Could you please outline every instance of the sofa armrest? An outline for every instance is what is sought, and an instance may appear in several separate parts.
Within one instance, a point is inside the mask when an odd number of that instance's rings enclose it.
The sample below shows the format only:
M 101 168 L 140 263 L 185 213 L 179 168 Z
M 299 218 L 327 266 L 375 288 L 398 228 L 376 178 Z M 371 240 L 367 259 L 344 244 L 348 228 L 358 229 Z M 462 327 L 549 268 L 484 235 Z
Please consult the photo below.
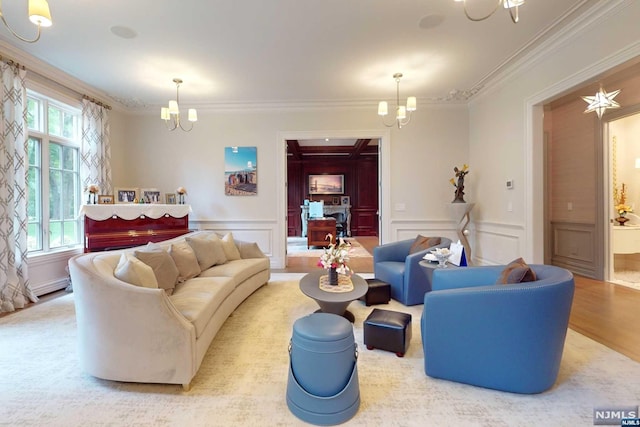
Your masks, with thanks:
M 74 257 L 68 262 L 74 290 L 80 361 L 85 371 L 94 376 L 111 380 L 145 382 L 158 382 L 180 384 L 188 384 L 197 371 L 195 327 L 174 307 L 163 289 L 153 289 L 140 287 L 123 282 L 112 276 L 100 274 L 93 264 L 94 256 L 87 254 Z
M 432 281 L 432 290 L 441 290 L 473 287 L 491 285 L 495 284 L 500 274 L 505 266 L 480 266 L 470 268 L 466 267 L 456 268 L 448 268 L 444 269 L 438 268 L 434 269 Z
M 373 249 L 374 265 L 378 262 L 390 261 L 403 262 L 409 253 L 409 250 L 414 239 L 409 239 L 407 240 L 397 241 L 377 246 Z

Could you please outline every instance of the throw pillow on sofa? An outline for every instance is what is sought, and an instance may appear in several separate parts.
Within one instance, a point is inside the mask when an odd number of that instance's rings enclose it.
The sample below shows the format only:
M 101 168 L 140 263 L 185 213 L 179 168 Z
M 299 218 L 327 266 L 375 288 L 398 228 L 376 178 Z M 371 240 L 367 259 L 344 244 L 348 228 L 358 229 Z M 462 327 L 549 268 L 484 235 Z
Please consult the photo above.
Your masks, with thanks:
M 165 289 L 168 295 L 172 294 L 179 276 L 179 271 L 173 259 L 169 253 L 156 244 L 150 243 L 143 249 L 134 251 L 135 257 L 151 267 L 155 275 L 159 288 Z
M 507 265 L 503 270 L 498 278 L 496 284 L 512 284 L 535 281 L 537 279 L 534 271 L 526 263 L 522 258 L 518 258 Z
M 193 249 L 185 240 L 171 245 L 169 249 L 169 253 L 176 265 L 179 271 L 178 284 L 192 278 L 200 274 L 201 270 L 199 266 L 197 258 Z
M 261 258 L 265 258 L 266 256 L 255 242 L 250 242 L 236 241 L 242 259 Z
M 420 235 L 418 235 L 410 247 L 409 254 L 411 254 L 422 251 L 437 245 L 441 243 L 441 237 L 427 237 Z
M 227 261 L 237 260 L 241 259 L 241 256 L 237 246 L 234 240 L 232 233 L 227 233 L 221 238 L 222 245 Z
M 218 237 L 214 235 L 211 235 L 204 238 L 186 237 L 186 241 L 192 248 L 195 253 L 200 269 L 203 271 L 215 265 L 226 263 L 226 258 L 222 244 L 222 243 Z
M 114 274 L 118 279 L 133 285 L 150 288 L 158 288 L 158 284 L 153 269 L 129 253 L 123 253 L 120 258 L 119 262 L 115 269 Z

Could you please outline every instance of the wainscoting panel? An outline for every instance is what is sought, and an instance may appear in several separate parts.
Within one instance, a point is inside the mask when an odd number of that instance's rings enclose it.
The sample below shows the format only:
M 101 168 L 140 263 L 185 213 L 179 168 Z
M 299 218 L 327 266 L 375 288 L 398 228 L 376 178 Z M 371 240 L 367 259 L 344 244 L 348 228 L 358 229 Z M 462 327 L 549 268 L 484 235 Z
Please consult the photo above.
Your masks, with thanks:
M 551 222 L 551 229 L 552 240 L 551 245 L 552 249 L 551 260 L 552 264 L 565 268 L 577 274 L 592 278 L 596 277 L 595 242 L 595 228 L 594 224 L 587 224 L 563 222 Z
M 197 221 L 189 221 L 190 229 L 199 230 L 212 230 L 222 235 L 231 232 L 236 240 L 240 240 L 250 242 L 256 242 L 260 248 L 270 259 L 272 268 L 284 268 L 285 260 L 278 254 L 283 253 L 286 246 L 286 236 L 278 236 L 278 224 L 274 221 L 257 221 L 253 220 L 239 221 L 195 220 Z
M 500 265 L 505 264 L 519 257 L 523 257 L 526 262 L 533 263 L 524 252 L 523 243 L 524 228 L 518 225 L 502 224 L 486 222 L 475 222 L 475 244 L 471 242 L 472 253 L 472 257 L 474 265 Z
M 453 241 L 457 241 L 458 238 L 454 222 L 446 220 L 426 221 L 428 220 L 391 220 L 390 225 L 391 230 L 389 242 L 416 238 L 418 234 L 425 236 L 440 236 L 449 238 Z

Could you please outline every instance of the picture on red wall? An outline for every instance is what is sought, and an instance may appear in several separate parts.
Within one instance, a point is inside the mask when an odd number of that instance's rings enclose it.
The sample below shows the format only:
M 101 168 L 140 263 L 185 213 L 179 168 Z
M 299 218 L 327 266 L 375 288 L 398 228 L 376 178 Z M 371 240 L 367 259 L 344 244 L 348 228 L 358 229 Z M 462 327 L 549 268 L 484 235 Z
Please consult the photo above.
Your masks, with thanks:
M 344 194 L 344 174 L 322 174 L 320 175 L 309 175 L 308 184 L 309 182 L 309 194 Z

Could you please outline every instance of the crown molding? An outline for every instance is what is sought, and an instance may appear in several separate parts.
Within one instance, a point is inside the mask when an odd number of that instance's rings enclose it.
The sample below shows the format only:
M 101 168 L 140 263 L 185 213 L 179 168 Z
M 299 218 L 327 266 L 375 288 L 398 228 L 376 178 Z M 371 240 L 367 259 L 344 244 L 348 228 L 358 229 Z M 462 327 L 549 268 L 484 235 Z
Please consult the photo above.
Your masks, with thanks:
M 541 42 L 519 58 L 515 58 L 516 54 L 506 61 L 511 63 L 498 67 L 478 83 L 485 83 L 485 89 L 469 101 L 470 105 L 490 94 L 503 84 L 516 78 L 523 72 L 531 69 L 543 57 L 550 53 L 558 50 L 572 40 L 578 37 L 587 29 L 599 21 L 619 12 L 630 5 L 629 0 L 610 0 L 606 2 L 597 1 L 594 5 L 588 7 L 586 11 L 577 15 L 575 19 L 564 26 L 558 28 L 554 34 Z M 560 19 L 565 19 L 592 0 L 584 0 Z

